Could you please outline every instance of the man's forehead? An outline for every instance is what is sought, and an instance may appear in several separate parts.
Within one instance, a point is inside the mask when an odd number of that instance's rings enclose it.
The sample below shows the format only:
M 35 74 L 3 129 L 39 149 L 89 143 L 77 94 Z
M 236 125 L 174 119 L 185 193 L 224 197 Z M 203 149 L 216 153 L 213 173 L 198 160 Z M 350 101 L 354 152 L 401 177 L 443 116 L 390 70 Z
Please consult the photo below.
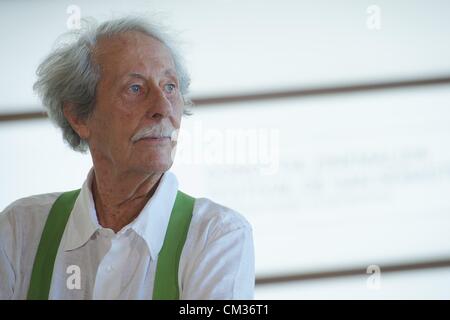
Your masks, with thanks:
M 141 32 L 132 31 L 128 31 L 109 37 L 104 37 L 99 39 L 94 50 L 95 59 L 100 63 L 106 60 L 120 60 L 124 58 L 146 61 L 151 60 L 169 63 L 172 62 L 171 54 L 168 48 L 160 41 L 152 37 Z

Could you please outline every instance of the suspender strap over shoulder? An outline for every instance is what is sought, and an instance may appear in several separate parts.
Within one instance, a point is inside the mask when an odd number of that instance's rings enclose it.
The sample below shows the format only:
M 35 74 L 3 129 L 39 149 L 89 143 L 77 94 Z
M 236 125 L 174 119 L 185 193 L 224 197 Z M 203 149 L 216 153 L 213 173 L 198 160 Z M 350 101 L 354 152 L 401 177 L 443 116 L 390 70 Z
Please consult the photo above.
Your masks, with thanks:
M 163 245 L 158 257 L 157 269 L 154 283 L 153 300 L 179 300 L 178 272 L 180 256 L 187 236 L 192 215 L 195 199 L 180 191 L 178 191 L 167 229 Z
M 162 248 L 159 254 L 154 282 L 153 299 L 158 300 L 179 300 L 178 271 L 181 253 L 185 243 L 191 220 L 195 200 L 196 199 L 178 190 L 167 228 L 165 237 Z M 56 257 L 63 233 L 69 217 L 80 191 L 80 189 L 61 194 L 54 203 L 51 209 L 44 227 L 34 262 L 27 299 L 32 300 L 48 300 L 54 266 Z
M 34 262 L 27 299 L 32 300 L 44 300 L 48 298 L 53 272 L 54 264 L 61 239 L 63 234 L 69 217 L 76 199 L 81 189 L 72 191 L 66 192 L 60 195 L 54 203 L 51 209 L 42 233 Z

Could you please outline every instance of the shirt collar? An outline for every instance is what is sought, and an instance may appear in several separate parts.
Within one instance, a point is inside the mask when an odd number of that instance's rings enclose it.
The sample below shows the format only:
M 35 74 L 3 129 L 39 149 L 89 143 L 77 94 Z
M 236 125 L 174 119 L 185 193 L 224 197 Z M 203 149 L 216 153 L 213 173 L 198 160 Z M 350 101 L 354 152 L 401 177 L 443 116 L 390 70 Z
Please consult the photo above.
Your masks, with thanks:
M 162 248 L 167 227 L 178 189 L 178 182 L 176 177 L 172 172 L 168 171 L 163 174 L 155 191 L 135 220 L 121 230 L 121 233 L 130 228 L 134 230 L 146 243 L 150 252 L 151 257 L 154 261 Z M 91 185 L 94 171 L 93 167 L 89 172 L 74 205 L 66 228 L 64 246 L 64 251 L 74 250 L 84 245 L 91 237 L 95 231 L 102 228 L 98 221 L 91 189 Z

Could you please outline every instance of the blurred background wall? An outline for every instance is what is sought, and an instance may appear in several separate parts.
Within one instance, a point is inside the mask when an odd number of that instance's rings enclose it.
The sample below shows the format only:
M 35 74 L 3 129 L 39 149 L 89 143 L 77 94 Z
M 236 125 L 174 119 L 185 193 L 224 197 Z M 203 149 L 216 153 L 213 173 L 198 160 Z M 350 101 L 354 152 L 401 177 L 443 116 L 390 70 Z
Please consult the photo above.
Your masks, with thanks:
M 76 26 L 77 17 L 93 16 L 99 21 L 131 13 L 143 13 L 169 26 L 180 40 L 192 77 L 191 96 L 196 104 L 192 116 L 184 118 L 176 161 L 172 169 L 178 176 L 181 189 L 195 196 L 208 197 L 240 212 L 253 224 L 256 250 L 256 299 L 355 298 L 359 299 L 398 298 L 450 298 L 450 18 L 450 1 L 374 1 L 355 0 L 339 1 L 250 0 L 136 1 L 0 1 L 0 211 L 16 199 L 33 194 L 67 190 L 80 187 L 91 165 L 90 156 L 73 152 L 64 144 L 60 133 L 46 118 L 39 100 L 32 90 L 36 68 L 61 34 Z

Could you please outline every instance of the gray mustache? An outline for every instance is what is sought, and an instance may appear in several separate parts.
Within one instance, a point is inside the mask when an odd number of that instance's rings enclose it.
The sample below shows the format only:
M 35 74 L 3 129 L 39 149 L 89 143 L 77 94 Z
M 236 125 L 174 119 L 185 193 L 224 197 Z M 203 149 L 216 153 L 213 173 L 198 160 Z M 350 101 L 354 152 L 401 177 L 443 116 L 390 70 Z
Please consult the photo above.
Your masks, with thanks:
M 172 126 L 160 125 L 154 125 L 156 126 L 149 127 L 145 127 L 139 130 L 132 138 L 132 142 L 135 142 L 141 139 L 146 138 L 157 138 L 166 137 L 171 138 L 175 130 Z

